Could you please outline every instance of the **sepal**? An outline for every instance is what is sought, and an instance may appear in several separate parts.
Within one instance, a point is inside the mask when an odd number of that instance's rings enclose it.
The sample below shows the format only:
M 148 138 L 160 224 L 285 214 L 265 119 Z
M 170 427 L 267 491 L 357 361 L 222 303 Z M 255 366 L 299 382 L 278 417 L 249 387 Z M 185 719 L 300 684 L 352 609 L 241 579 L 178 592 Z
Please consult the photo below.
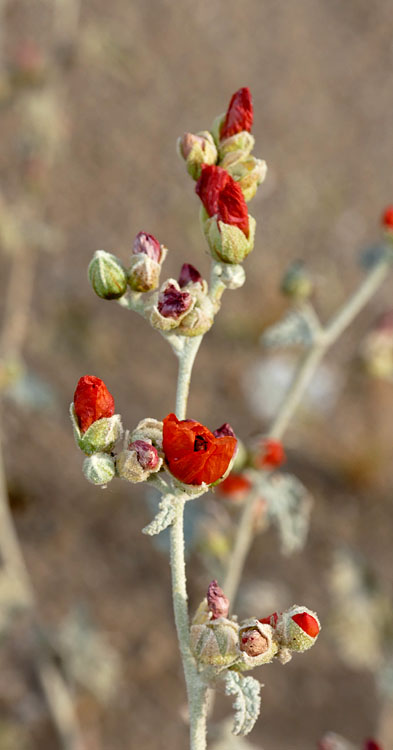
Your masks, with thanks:
M 92 423 L 88 429 L 83 433 L 80 430 L 75 411 L 74 403 L 70 404 L 70 415 L 73 427 L 75 439 L 80 449 L 89 456 L 98 452 L 110 452 L 119 438 L 121 437 L 123 431 L 120 414 L 116 414 L 111 417 L 104 417 Z

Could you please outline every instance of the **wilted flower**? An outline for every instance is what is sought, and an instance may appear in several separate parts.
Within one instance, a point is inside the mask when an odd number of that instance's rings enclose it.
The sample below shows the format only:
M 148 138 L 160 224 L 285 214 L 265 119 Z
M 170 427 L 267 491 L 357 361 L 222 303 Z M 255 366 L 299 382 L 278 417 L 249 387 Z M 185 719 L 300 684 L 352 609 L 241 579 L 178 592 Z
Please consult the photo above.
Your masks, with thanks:
M 141 231 L 137 235 L 134 241 L 132 252 L 135 255 L 142 254 L 146 255 L 158 263 L 160 262 L 162 254 L 161 246 L 157 239 L 151 234 Z
M 162 263 L 164 262 L 168 250 L 151 234 L 141 231 L 137 235 L 134 241 L 128 275 L 128 282 L 133 290 L 139 292 L 146 292 L 155 290 L 158 286 Z
M 211 613 L 213 620 L 222 617 L 227 617 L 229 610 L 229 600 L 215 579 L 209 585 L 207 595 L 207 600 L 208 608 Z
M 224 476 L 230 465 L 236 449 L 236 439 L 230 436 L 222 437 L 217 437 L 203 425 L 191 419 L 178 420 L 175 414 L 169 414 L 163 421 L 163 449 L 169 470 L 177 479 L 186 484 L 197 485 L 214 483 Z
M 194 284 L 199 283 L 203 288 L 203 279 L 201 275 L 197 269 L 193 265 L 189 263 L 184 263 L 181 268 L 180 274 L 178 280 L 179 287 L 183 289 L 189 284 Z

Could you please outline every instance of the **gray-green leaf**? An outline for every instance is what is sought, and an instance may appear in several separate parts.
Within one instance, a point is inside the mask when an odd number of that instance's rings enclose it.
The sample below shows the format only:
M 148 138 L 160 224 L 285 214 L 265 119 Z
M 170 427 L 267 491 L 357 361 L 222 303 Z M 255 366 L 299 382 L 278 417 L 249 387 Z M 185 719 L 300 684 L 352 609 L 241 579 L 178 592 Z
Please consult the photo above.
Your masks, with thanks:
M 263 483 L 263 495 L 267 502 L 268 508 L 268 514 L 271 520 L 277 525 L 280 537 L 282 552 L 287 555 L 303 548 L 308 532 L 312 499 L 310 494 L 303 484 L 293 475 L 277 473 Z
M 236 672 L 228 671 L 225 676 L 225 680 L 226 686 L 225 691 L 227 695 L 235 695 L 235 700 L 232 706 L 235 710 L 234 722 L 232 732 L 236 735 L 246 735 L 252 730 L 260 712 L 260 690 L 261 686 L 259 682 L 252 677 L 245 677 Z

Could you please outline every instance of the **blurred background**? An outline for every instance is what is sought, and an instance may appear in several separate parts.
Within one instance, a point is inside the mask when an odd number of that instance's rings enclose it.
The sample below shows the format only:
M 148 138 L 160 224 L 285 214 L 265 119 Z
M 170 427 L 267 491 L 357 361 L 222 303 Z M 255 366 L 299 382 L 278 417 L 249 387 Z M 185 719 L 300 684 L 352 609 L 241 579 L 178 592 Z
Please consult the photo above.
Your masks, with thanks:
M 393 198 L 392 142 L 393 122 L 392 91 L 393 38 L 391 0 L 297 0 L 296 4 L 265 0 L 134 1 L 130 0 L 0 0 L 0 264 L 2 434 L 9 501 L 43 618 L 75 691 L 76 704 L 89 750 L 186 748 L 185 693 L 173 622 L 165 535 L 154 543 L 140 533 L 154 512 L 143 488 L 114 480 L 105 491 L 88 484 L 81 472 L 82 456 L 75 446 L 67 410 L 79 377 L 89 372 L 104 379 L 128 428 L 147 415 L 161 419 L 174 408 L 176 361 L 165 341 L 139 317 L 95 296 L 87 281 L 87 264 L 98 247 L 114 253 L 127 265 L 134 236 L 141 230 L 152 233 L 170 249 L 162 277 L 177 276 L 182 262 L 191 262 L 206 276 L 210 265 L 198 222 L 199 200 L 174 146 L 179 135 L 209 128 L 237 88 L 249 85 L 254 98 L 256 155 L 266 160 L 270 171 L 249 209 L 258 222 L 255 250 L 246 261 L 247 284 L 240 290 L 226 293 L 214 327 L 206 336 L 194 369 L 188 414 L 213 429 L 228 420 L 243 441 L 267 429 L 277 384 L 298 355 L 264 354 L 258 341 L 262 331 L 282 316 L 288 304 L 279 291 L 281 275 L 291 260 L 303 258 L 315 282 L 314 303 L 325 321 L 364 277 L 360 252 L 380 242 L 379 214 Z M 261 716 L 249 743 L 265 750 L 312 750 L 326 731 L 333 730 L 359 746 L 366 736 L 380 737 L 385 749 L 392 748 L 393 627 L 380 627 L 391 607 L 392 573 L 392 522 L 393 390 L 391 378 L 372 378 L 362 360 L 362 347 L 376 320 L 393 305 L 389 281 L 332 351 L 286 437 L 287 465 L 315 497 L 305 549 L 284 557 L 275 527 L 256 538 L 240 594 L 238 615 L 260 617 L 298 602 L 318 611 L 324 628 L 316 648 L 285 666 L 270 664 L 254 674 L 264 683 Z M 29 650 L 29 628 L 23 613 L 9 617 L 7 595 L 1 593 L 0 750 L 56 750 L 60 747 L 33 672 Z M 191 609 L 197 606 L 229 545 L 234 511 L 214 497 L 187 508 L 191 551 L 188 559 Z M 230 698 L 218 697 L 215 720 L 230 712 Z

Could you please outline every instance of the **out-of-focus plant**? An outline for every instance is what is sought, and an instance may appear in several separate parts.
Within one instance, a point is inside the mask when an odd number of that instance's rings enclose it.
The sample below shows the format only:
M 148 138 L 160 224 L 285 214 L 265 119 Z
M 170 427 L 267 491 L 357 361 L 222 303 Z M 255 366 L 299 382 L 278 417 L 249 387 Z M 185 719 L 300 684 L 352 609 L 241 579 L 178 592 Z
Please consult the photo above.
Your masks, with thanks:
M 85 375 L 79 379 L 70 409 L 76 443 L 85 455 L 83 470 L 88 481 L 105 488 L 116 476 L 131 483 L 144 483 L 161 493 L 157 514 L 142 532 L 153 537 L 169 527 L 173 606 L 188 695 L 190 723 L 190 745 L 193 750 L 206 749 L 206 726 L 209 692 L 223 681 L 226 694 L 232 697 L 235 711 L 233 734 L 247 735 L 253 727 L 260 710 L 260 683 L 245 672 L 276 659 L 286 664 L 294 652 L 310 649 L 321 629 L 317 615 L 304 606 L 293 605 L 264 617 L 260 611 L 241 622 L 228 612 L 237 592 L 245 559 L 262 516 L 278 524 L 284 551 L 288 553 L 304 544 L 311 504 L 307 490 L 297 478 L 280 470 L 285 457 L 281 439 L 325 353 L 357 315 L 388 275 L 392 259 L 392 226 L 386 219 L 386 244 L 361 285 L 326 326 L 321 323 L 310 301 L 312 283 L 301 265 L 294 266 L 285 276 L 281 285 L 292 306 L 285 318 L 264 334 L 264 343 L 270 347 L 298 345 L 303 351 L 301 362 L 267 433 L 256 446 L 244 449 L 228 422 L 213 431 L 186 415 L 192 367 L 204 335 L 209 331 L 219 310 L 224 290 L 241 288 L 245 280 L 243 262 L 254 247 L 256 223 L 246 207 L 266 175 L 266 162 L 253 156 L 254 140 L 252 135 L 253 109 L 249 88 L 242 88 L 233 95 L 226 113 L 216 118 L 211 129 L 182 135 L 177 148 L 196 184 L 195 190 L 201 201 L 200 221 L 211 258 L 211 274 L 209 284 L 192 264 L 184 262 L 178 277 L 159 282 L 168 249 L 152 235 L 146 232 L 137 233 L 128 263 L 105 250 L 97 250 L 89 266 L 89 278 L 94 291 L 101 299 L 114 300 L 124 308 L 140 315 L 167 340 L 179 363 L 174 412 L 161 419 L 147 417 L 130 429 L 124 429 L 112 395 L 99 376 Z M 213 578 L 193 618 L 189 618 L 185 560 L 183 519 L 185 506 L 216 487 L 220 495 L 242 500 L 242 510 L 222 589 Z

